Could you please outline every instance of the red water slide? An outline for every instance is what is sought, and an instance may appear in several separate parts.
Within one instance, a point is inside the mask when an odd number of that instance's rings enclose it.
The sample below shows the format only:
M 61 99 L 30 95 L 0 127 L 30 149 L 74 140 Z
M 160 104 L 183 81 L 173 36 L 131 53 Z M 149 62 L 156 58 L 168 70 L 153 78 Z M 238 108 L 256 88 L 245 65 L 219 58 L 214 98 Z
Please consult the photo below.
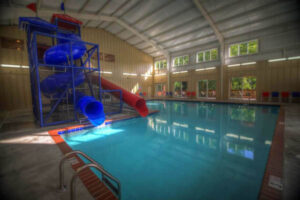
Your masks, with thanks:
M 103 78 L 101 78 L 101 85 L 103 89 L 108 90 L 120 90 L 122 91 L 123 101 L 136 110 L 142 117 L 146 117 L 149 113 L 148 109 L 146 105 L 146 101 L 142 98 L 118 86 Z M 98 78 L 98 76 L 94 75 L 93 77 L 92 75 L 92 80 L 93 84 L 97 84 L 99 83 Z M 119 93 L 112 93 L 115 97 L 119 98 Z

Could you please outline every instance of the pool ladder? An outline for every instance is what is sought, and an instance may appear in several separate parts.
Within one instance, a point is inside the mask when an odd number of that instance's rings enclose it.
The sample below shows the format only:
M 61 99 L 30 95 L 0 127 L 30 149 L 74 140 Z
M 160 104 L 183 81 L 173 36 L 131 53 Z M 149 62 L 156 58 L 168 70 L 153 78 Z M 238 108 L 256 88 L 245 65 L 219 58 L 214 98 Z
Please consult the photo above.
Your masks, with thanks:
M 77 169 L 72 177 L 70 186 L 71 184 L 70 196 L 71 200 L 76 200 L 76 183 L 75 185 L 78 176 L 80 172 L 87 168 L 94 168 L 101 172 L 102 173 L 102 177 L 100 180 L 108 186 L 115 194 L 119 200 L 121 199 L 121 186 L 120 181 L 116 178 L 114 177 L 108 172 L 99 164 L 94 160 L 84 153 L 80 151 L 72 151 L 68 153 L 64 155 L 64 156 L 61 160 L 59 166 L 59 191 L 62 192 L 66 190 L 66 187 L 64 183 L 64 162 L 73 155 L 78 155 L 78 154 L 82 156 L 91 162 L 82 166 Z M 109 180 L 113 180 L 117 186 L 116 188 Z M 109 178 L 108 180 L 107 177 Z

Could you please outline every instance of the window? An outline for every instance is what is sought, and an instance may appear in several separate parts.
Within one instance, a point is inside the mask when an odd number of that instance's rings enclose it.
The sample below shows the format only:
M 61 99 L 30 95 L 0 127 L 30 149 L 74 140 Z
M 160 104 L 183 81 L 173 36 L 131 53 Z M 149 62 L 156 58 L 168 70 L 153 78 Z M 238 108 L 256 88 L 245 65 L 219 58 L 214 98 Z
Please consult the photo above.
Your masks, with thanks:
M 198 83 L 198 97 L 209 98 L 216 98 L 216 80 L 200 80 Z
M 218 59 L 218 49 L 216 48 L 214 49 L 208 50 L 200 52 L 197 53 L 197 63 L 202 62 L 204 62 L 216 60 Z
M 230 88 L 230 97 L 233 98 L 253 99 L 256 99 L 256 77 L 234 77 L 231 79 Z
M 178 97 L 182 97 L 186 96 L 187 91 L 187 87 L 188 85 L 186 81 L 181 81 L 183 82 L 178 81 L 174 83 L 174 96 Z
M 189 57 L 190 56 L 187 55 L 183 56 L 175 57 L 173 60 L 173 66 L 176 67 L 186 65 L 189 63 Z
M 161 83 L 157 84 L 155 86 L 155 95 L 158 96 L 165 96 L 166 92 L 166 88 L 165 84 Z
M 244 42 L 236 44 L 230 45 L 229 50 L 229 56 L 232 57 L 240 56 L 245 55 L 253 54 L 258 52 L 258 40 L 252 40 L 248 42 Z
M 161 61 L 156 61 L 155 64 L 155 70 L 158 71 L 163 70 L 161 69 L 166 69 L 167 65 L 167 64 L 166 60 L 159 60 Z

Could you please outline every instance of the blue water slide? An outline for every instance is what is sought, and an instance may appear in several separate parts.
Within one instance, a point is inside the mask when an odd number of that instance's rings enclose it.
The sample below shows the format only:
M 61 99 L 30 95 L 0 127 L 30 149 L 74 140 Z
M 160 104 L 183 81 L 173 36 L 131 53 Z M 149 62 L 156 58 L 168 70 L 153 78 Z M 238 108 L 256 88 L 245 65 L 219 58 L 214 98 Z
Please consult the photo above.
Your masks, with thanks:
M 85 53 L 87 49 L 85 45 L 81 40 L 79 36 L 72 34 L 64 34 L 60 33 L 59 36 L 60 36 L 72 39 L 71 41 L 66 39 L 58 39 L 58 44 L 46 50 L 44 54 L 44 62 L 49 65 L 54 64 L 54 65 L 68 63 L 72 55 L 74 61 L 75 60 L 81 58 Z M 56 73 L 49 76 L 44 79 L 40 84 L 41 90 L 45 96 L 49 98 L 51 97 L 58 98 L 62 97 L 66 97 L 65 91 L 73 86 L 72 77 L 72 71 L 71 70 L 61 73 Z M 76 92 L 75 97 L 76 105 L 76 109 L 86 116 L 93 125 L 98 126 L 102 124 L 105 120 L 105 115 L 102 103 L 98 101 L 93 97 L 87 96 L 80 92 Z M 77 69 L 78 70 L 74 70 L 74 79 L 75 87 L 83 83 L 85 79 L 85 75 L 82 71 Z M 71 103 L 73 100 L 73 94 L 68 96 Z

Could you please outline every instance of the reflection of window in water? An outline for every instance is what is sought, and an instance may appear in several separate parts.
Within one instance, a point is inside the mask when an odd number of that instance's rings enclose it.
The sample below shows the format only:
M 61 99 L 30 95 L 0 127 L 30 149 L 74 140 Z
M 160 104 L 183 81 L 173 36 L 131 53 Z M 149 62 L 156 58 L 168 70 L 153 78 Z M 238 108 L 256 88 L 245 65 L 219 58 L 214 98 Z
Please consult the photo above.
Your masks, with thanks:
M 239 107 L 237 108 L 229 107 L 229 114 L 231 119 L 234 120 L 242 121 L 247 122 L 255 122 L 256 116 L 256 110 L 252 108 L 247 108 Z
M 254 158 L 254 151 L 253 147 L 251 147 L 246 144 L 239 144 L 233 143 L 228 141 L 227 143 L 226 141 L 226 149 L 228 153 L 244 157 L 245 158 L 253 160 Z
M 216 118 L 216 106 L 213 104 L 197 104 L 197 115 L 202 118 L 213 120 L 217 119 Z
M 210 148 L 215 149 L 217 149 L 217 140 L 216 138 L 212 138 L 212 137 L 199 134 L 197 134 L 195 140 L 196 138 L 196 143 L 199 144 L 207 146 Z

